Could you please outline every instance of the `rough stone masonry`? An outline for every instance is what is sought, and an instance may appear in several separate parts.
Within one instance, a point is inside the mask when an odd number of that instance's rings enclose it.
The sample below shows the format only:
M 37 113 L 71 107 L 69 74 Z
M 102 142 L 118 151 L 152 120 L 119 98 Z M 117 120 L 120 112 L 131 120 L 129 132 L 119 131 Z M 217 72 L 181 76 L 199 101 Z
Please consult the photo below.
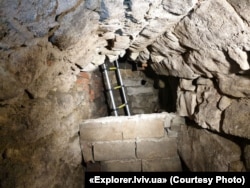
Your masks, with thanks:
M 95 72 L 105 60 L 111 61 L 126 57 L 128 61 L 146 64 L 158 75 L 178 78 L 176 97 L 176 114 L 186 119 L 187 126 L 181 126 L 177 141 L 178 154 L 190 171 L 250 171 L 250 131 L 249 127 L 250 113 L 250 67 L 249 59 L 250 49 L 250 33 L 249 0 L 115 0 L 42 0 L 0 0 L 0 138 L 0 187 L 7 187 L 83 187 L 82 151 L 79 142 L 79 125 L 88 119 L 106 116 L 105 104 L 98 86 L 99 75 Z

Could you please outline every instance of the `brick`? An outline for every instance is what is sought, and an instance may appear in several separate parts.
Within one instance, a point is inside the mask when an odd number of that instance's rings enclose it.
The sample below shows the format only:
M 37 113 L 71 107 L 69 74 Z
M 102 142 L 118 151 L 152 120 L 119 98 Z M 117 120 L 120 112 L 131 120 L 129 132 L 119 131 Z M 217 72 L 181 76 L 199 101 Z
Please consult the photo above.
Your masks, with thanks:
M 84 84 L 85 79 L 83 79 L 79 77 L 78 77 L 76 81 L 76 83 L 80 85 Z
M 109 142 L 98 142 L 94 143 L 93 147 L 94 149 L 94 160 L 97 161 L 117 160 L 130 159 L 135 159 L 135 142 L 133 141 L 113 141 Z
M 157 102 L 158 102 L 158 98 L 157 94 L 153 93 L 151 95 L 147 94 L 146 95 L 144 94 L 137 95 L 133 96 L 131 100 L 132 100 L 131 107 L 132 109 L 136 108 L 140 109 L 138 108 L 150 108 L 152 113 L 153 104 Z M 147 97 L 147 102 L 145 102 L 145 97 Z
M 164 158 L 154 159 L 142 160 L 142 171 L 145 172 L 179 172 L 183 171 L 182 169 L 181 162 L 178 156 L 173 158 Z
M 150 118 L 140 118 L 142 119 L 137 119 L 131 120 L 126 124 L 124 124 L 123 129 L 123 139 L 143 138 L 159 138 L 164 136 L 164 123 L 162 119 Z
M 92 102 L 93 102 L 96 96 L 95 95 L 95 91 L 91 89 L 89 91 L 89 101 Z
M 83 90 L 88 91 L 89 89 L 89 80 L 78 77 L 77 82 L 76 80 L 77 86 L 78 91 Z
M 164 158 L 169 158 L 178 156 L 177 151 L 177 147 L 176 138 L 170 138 L 166 136 L 164 138 L 158 139 L 145 139 L 137 140 L 136 143 L 136 152 L 137 158 L 142 159 Z
M 130 96 L 141 94 L 152 94 L 154 92 L 154 88 L 152 87 L 143 87 L 137 88 L 139 87 L 128 87 L 127 90 L 127 95 Z
M 136 87 L 140 86 L 141 88 L 141 78 L 139 79 L 134 79 L 130 78 L 132 79 L 125 79 L 124 82 L 123 82 L 126 87 L 135 87 L 138 86 Z
M 141 172 L 141 160 L 134 159 L 136 160 L 123 160 L 107 161 L 101 162 L 101 171 L 108 172 Z
M 118 140 L 122 140 L 122 127 L 118 124 L 116 123 L 108 124 L 104 122 L 100 122 L 88 121 L 86 123 L 82 123 L 80 126 L 80 137 L 81 141 L 105 141 Z
M 78 76 L 89 80 L 90 78 L 90 74 L 87 72 L 80 72 L 78 75 Z
M 89 162 L 94 162 L 93 153 L 92 147 L 92 143 L 88 142 L 82 141 L 80 144 L 83 157 L 83 158 L 86 163 Z

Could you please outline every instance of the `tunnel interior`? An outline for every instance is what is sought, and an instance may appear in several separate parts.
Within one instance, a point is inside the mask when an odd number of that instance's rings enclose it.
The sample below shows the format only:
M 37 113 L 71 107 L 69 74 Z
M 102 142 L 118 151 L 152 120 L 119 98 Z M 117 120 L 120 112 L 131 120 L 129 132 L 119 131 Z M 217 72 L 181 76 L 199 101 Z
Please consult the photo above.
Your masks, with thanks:
M 83 188 L 84 174 L 89 161 L 94 165 L 99 164 L 108 171 L 123 169 L 130 171 L 155 171 L 159 170 L 172 171 L 207 171 L 244 172 L 250 170 L 250 134 L 249 130 L 250 110 L 250 57 L 249 0 L 170 0 L 166 1 L 106 0 L 46 0 L 42 1 L 18 0 L 1 0 L 0 5 L 0 112 L 0 187 L 75 187 Z M 118 87 L 114 91 L 114 99 L 118 112 L 118 118 L 114 116 L 100 66 L 106 63 L 111 66 L 118 60 L 128 104 L 130 108 L 131 116 L 127 116 L 124 106 L 126 102 L 121 96 L 120 87 L 117 83 L 117 76 L 114 71 L 109 71 L 110 84 L 114 87 Z

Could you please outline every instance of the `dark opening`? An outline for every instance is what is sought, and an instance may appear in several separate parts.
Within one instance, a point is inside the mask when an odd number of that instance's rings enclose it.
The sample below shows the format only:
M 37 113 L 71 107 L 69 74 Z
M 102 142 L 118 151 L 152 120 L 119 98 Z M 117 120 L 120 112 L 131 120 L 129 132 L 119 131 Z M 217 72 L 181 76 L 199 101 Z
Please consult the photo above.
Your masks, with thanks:
M 146 80 L 142 79 L 141 81 L 141 85 L 144 85 L 148 82 Z
M 155 110 L 155 112 L 160 112 L 165 111 L 169 113 L 174 112 L 176 112 L 177 93 L 177 89 L 179 84 L 179 78 L 177 77 L 161 75 L 156 74 L 149 65 L 143 72 L 144 72 L 146 76 L 154 80 L 154 87 L 159 90 L 158 96 L 159 102 L 157 107 Z

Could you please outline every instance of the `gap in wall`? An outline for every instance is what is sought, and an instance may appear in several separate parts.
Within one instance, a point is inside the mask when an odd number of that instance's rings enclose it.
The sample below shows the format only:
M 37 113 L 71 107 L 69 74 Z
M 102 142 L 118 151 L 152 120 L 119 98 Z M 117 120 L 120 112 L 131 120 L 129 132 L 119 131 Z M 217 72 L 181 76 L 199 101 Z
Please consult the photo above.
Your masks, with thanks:
M 177 90 L 179 83 L 179 78 L 177 77 L 162 75 L 160 75 L 156 74 L 150 66 L 149 66 L 143 71 L 146 76 L 147 77 L 152 79 L 153 81 L 154 79 L 154 88 L 158 89 L 158 106 L 156 106 L 155 112 L 161 112 L 165 111 L 169 113 L 175 113 L 176 111 L 177 94 Z
M 169 113 L 176 112 L 177 89 L 179 82 L 179 78 L 175 77 L 162 75 L 157 75 L 149 66 L 143 70 L 135 69 L 136 65 L 137 66 L 135 62 L 127 61 L 123 59 L 119 59 L 119 66 L 125 88 L 126 99 L 127 99 L 129 106 L 131 115 L 140 114 L 160 113 L 164 111 Z M 107 109 L 109 116 L 113 116 L 111 101 L 109 92 L 107 90 L 107 85 L 106 80 L 104 76 L 102 68 L 100 66 L 100 71 L 103 75 L 102 79 L 103 89 L 103 95 L 106 101 Z M 125 103 L 122 97 L 121 90 L 113 90 L 114 101 L 117 107 Z M 117 86 L 117 76 L 115 71 L 108 71 L 109 77 L 110 82 L 112 87 Z M 118 110 L 118 115 L 126 115 L 126 111 L 124 107 Z M 106 66 L 113 66 L 113 63 L 106 61 Z

